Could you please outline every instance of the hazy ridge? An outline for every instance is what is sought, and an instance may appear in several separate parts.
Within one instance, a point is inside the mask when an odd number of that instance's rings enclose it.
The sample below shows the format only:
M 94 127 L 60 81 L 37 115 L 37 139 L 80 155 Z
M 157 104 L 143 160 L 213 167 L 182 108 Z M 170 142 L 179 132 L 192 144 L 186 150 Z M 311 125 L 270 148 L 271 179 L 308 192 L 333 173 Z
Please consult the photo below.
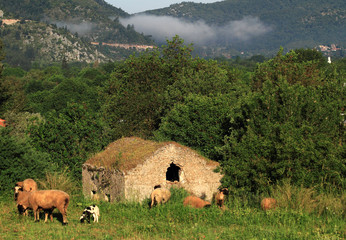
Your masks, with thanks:
M 343 50 L 345 46 L 346 38 L 345 24 L 346 12 L 345 2 L 341 0 L 336 0 L 332 2 L 320 0 L 278 0 L 274 2 L 267 0 L 262 1 L 250 0 L 237 1 L 229 0 L 208 4 L 185 2 L 178 4 L 174 4 L 167 8 L 153 10 L 133 15 L 128 14 L 122 10 L 107 3 L 103 0 L 63 0 L 59 1 L 47 0 L 32 0 L 28 1 L 16 0 L 6 1 L 0 0 L 0 8 L 3 13 L 3 19 L 19 19 L 18 23 L 11 25 L 2 24 L 0 37 L 4 44 L 8 63 L 25 67 L 29 67 L 33 64 L 43 64 L 49 62 L 60 62 L 64 59 L 71 62 L 85 62 L 117 60 L 125 58 L 138 49 L 118 47 L 122 44 L 147 46 L 160 45 L 177 34 L 188 43 L 193 43 L 198 54 L 203 57 L 216 57 L 222 55 L 226 57 L 231 57 L 239 55 L 249 56 L 257 54 L 269 55 L 274 53 L 282 46 L 287 50 L 297 48 L 311 48 L 321 45 L 329 45 L 334 44 Z

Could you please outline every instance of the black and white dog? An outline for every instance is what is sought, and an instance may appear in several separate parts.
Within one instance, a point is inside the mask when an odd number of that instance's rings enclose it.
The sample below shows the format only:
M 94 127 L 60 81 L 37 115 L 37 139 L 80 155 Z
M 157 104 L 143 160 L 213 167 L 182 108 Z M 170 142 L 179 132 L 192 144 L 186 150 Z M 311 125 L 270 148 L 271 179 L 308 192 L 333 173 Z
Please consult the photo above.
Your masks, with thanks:
M 94 222 L 98 222 L 98 217 L 99 219 L 100 214 L 98 206 L 94 205 L 92 205 L 87 207 L 86 207 L 83 212 L 82 216 L 80 218 L 80 222 L 83 223 L 85 222 L 86 220 L 89 224 L 90 222 L 91 215 L 93 217 L 94 221 Z

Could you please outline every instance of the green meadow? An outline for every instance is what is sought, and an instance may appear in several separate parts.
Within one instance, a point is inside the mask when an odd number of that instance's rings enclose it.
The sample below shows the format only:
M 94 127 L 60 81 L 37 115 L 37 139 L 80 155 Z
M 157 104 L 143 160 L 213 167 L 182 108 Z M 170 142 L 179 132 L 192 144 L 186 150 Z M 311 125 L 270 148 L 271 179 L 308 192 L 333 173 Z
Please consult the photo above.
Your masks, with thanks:
M 0 211 L 0 239 L 133 239 L 345 239 L 346 235 L 345 206 L 345 194 L 338 196 L 334 196 L 326 194 L 317 194 L 311 189 L 293 189 L 286 185 L 284 191 L 274 193 L 280 205 L 274 210 L 264 211 L 259 208 L 260 196 L 229 196 L 226 203 L 227 208 L 224 212 L 214 205 L 204 209 L 194 209 L 183 206 L 183 200 L 187 193 L 181 189 L 172 189 L 172 197 L 166 204 L 149 209 L 149 198 L 141 203 L 123 202 L 98 202 L 101 216 L 98 223 L 87 223 L 81 224 L 79 220 L 84 208 L 94 202 L 90 201 L 79 195 L 72 195 L 68 211 L 69 225 L 62 225 L 61 213 L 54 209 L 54 221 L 45 223 L 43 213 L 41 213 L 41 222 L 35 222 L 31 211 L 28 217 L 19 215 L 14 200 L 7 196 L 2 196 L 0 200 L 2 207 Z

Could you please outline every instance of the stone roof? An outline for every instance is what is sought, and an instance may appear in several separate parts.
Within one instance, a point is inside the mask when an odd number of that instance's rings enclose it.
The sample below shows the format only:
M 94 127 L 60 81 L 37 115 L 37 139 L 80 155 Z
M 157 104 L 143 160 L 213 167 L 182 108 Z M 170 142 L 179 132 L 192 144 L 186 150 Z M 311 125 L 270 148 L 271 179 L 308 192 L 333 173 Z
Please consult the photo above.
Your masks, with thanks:
M 218 166 L 219 164 L 216 162 L 203 157 L 193 150 L 187 147 L 182 145 L 175 142 L 158 142 L 147 140 L 142 139 L 138 137 L 125 137 L 127 138 L 122 138 L 108 145 L 105 150 L 96 154 L 85 162 L 85 164 L 90 165 L 97 167 L 104 167 L 108 169 L 116 169 L 121 171 L 126 172 L 136 167 L 137 165 L 142 164 L 150 157 L 154 155 L 156 151 L 161 150 L 170 145 L 174 145 L 185 150 L 195 154 L 199 157 L 205 159 L 208 165 Z

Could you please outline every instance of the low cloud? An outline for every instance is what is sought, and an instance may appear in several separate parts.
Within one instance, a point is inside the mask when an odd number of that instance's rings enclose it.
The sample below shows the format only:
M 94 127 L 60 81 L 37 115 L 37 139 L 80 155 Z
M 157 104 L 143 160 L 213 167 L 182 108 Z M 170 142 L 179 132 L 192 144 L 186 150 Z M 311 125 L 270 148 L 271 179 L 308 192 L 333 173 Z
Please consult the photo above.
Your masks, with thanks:
M 83 36 L 92 33 L 96 25 L 90 22 L 73 23 L 69 22 L 55 21 L 50 21 L 50 23 L 56 24 L 58 28 L 66 27 L 70 32 L 74 33 L 78 33 L 78 35 Z
M 242 20 L 232 21 L 222 26 L 210 26 L 203 21 L 189 22 L 176 18 L 167 16 L 141 15 L 136 15 L 129 18 L 121 18 L 120 21 L 124 26 L 130 25 L 134 25 L 135 30 L 146 35 L 152 35 L 153 39 L 159 42 L 164 42 L 167 38 L 170 39 L 177 34 L 188 43 L 205 44 L 209 44 L 216 43 L 221 41 L 230 43 L 238 41 L 248 41 L 254 38 L 268 33 L 271 29 L 271 27 L 267 26 L 256 17 L 244 17 Z

